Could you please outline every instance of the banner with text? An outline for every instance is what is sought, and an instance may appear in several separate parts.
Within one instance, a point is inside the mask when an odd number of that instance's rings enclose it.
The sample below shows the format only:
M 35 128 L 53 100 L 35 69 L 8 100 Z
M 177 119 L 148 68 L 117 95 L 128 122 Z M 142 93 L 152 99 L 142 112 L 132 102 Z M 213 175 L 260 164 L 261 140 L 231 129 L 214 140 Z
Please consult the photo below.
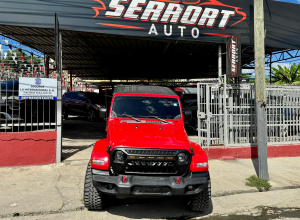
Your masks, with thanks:
M 43 78 L 20 77 L 19 80 L 19 99 L 34 99 L 39 100 L 37 99 L 44 100 L 57 100 L 57 79 Z
M 227 51 L 226 56 L 226 68 L 227 78 L 232 78 L 242 76 L 241 49 L 241 34 L 236 34 L 230 37 L 229 36 L 226 46 Z
M 2 24 L 8 24 L 11 26 L 20 26 L 46 28 L 53 29 L 53 15 L 58 12 L 60 30 L 97 33 L 128 36 L 204 42 L 226 43 L 227 38 L 236 33 L 242 33 L 242 45 L 254 45 L 254 1 L 252 0 L 174 0 L 75 0 L 53 1 L 27 0 L 25 1 L 15 0 L 0 1 L 0 7 L 2 11 L 0 18 Z M 299 49 L 300 41 L 300 21 L 299 16 L 300 4 L 295 4 L 271 0 L 264 1 L 265 23 L 266 36 L 265 43 L 266 47 L 282 48 L 287 49 Z M 8 31 L 3 27 L 0 26 L 0 32 Z M 77 38 L 80 39 L 78 34 Z

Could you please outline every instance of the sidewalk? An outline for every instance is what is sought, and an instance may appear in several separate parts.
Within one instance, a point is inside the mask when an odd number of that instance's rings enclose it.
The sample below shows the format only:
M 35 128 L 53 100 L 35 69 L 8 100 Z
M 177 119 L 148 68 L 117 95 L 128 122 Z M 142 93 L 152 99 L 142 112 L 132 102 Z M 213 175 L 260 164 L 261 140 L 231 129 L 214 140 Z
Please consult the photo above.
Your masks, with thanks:
M 83 194 L 83 189 L 85 173 L 92 148 L 91 146 L 66 159 L 64 163 L 39 166 L 18 167 L 8 168 L 0 168 L 0 217 L 11 217 L 13 213 L 17 212 L 21 215 L 49 213 L 58 213 L 67 211 L 80 210 L 85 209 L 82 202 Z M 253 192 L 258 192 L 257 189 L 245 186 L 245 178 L 255 174 L 256 160 L 239 160 L 229 161 L 211 160 L 209 161 L 212 184 L 212 196 L 214 197 Z M 273 190 L 300 188 L 300 157 L 295 158 L 277 158 L 268 160 L 270 178 L 270 182 Z

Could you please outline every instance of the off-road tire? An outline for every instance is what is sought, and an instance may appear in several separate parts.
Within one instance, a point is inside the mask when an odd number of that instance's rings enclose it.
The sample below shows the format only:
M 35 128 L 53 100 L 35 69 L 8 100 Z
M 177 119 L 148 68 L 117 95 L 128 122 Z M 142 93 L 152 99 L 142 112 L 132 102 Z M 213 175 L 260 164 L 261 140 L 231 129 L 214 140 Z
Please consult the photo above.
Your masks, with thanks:
M 90 161 L 87 167 L 85 179 L 84 188 L 84 206 L 89 210 L 101 210 L 103 207 L 103 196 L 100 191 L 99 193 L 93 185 L 92 180 L 92 176 L 91 163 Z
M 203 190 L 198 194 L 192 197 L 192 199 L 189 205 L 190 210 L 198 212 L 203 212 L 207 211 L 210 205 L 211 201 L 211 191 L 210 182 L 207 188 Z

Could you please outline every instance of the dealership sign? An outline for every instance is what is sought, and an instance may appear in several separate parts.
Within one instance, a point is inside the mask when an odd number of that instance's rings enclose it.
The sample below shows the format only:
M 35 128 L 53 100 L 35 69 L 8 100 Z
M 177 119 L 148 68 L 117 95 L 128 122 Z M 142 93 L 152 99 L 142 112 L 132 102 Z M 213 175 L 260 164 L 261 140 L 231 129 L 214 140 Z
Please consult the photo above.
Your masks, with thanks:
M 0 20 L 2 24 L 8 24 L 12 26 L 21 26 L 49 29 L 53 29 L 54 23 L 54 14 L 57 13 L 61 30 L 95 33 L 136 37 L 191 41 L 221 43 L 226 43 L 227 38 L 237 33 L 241 33 L 241 41 L 242 45 L 254 45 L 254 0 L 218 0 L 79 0 L 47 1 L 47 4 L 39 0 L 26 0 L 26 4 L 20 4 L 20 0 L 10 0 L 8 1 L 0 1 L 0 8 L 5 9 L 5 13 L 0 13 Z M 266 33 L 265 44 L 266 47 L 290 49 L 299 49 L 300 43 L 300 21 L 299 16 L 300 4 L 294 4 L 272 0 L 264 1 L 264 21 Z M 77 34 L 78 41 L 80 34 Z M 28 12 L 30 16 L 24 12 Z
M 34 99 L 39 100 L 37 99 L 44 100 L 57 100 L 57 79 L 41 78 L 20 77 L 19 80 L 19 99 Z
M 184 2 L 180 1 L 162 0 L 151 1 L 143 0 L 93 0 L 99 5 L 96 7 L 92 7 L 95 12 L 94 18 L 99 20 L 98 25 L 104 26 L 116 29 L 130 29 L 136 32 L 142 32 L 146 35 L 151 36 L 164 36 L 168 37 L 197 39 L 202 35 L 224 37 L 229 37 L 230 35 L 222 33 L 228 26 L 233 27 L 246 19 L 247 17 L 246 13 L 240 7 L 224 4 L 216 0 L 208 0 L 188 1 Z M 218 32 L 214 31 L 216 30 L 221 30 Z
M 226 69 L 227 77 L 230 78 L 238 77 L 242 76 L 242 69 L 241 50 L 241 34 L 236 34 L 230 37 L 229 36 L 226 46 L 227 50 L 226 55 Z

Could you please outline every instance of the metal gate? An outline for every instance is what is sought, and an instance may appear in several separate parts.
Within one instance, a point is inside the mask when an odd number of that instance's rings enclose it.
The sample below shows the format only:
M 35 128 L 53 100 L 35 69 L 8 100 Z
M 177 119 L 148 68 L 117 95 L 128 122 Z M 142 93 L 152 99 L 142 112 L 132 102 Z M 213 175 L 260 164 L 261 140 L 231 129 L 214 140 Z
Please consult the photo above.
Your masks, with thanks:
M 197 85 L 198 101 L 198 136 L 199 144 L 204 147 L 225 145 L 226 146 L 236 146 L 249 145 L 257 142 L 256 112 L 255 103 L 255 86 L 252 84 L 226 85 L 226 83 L 214 84 L 205 84 L 201 83 Z M 268 143 L 274 144 L 299 143 L 300 139 L 300 86 L 291 86 L 273 85 L 267 87 L 267 116 L 268 138 Z
M 56 140 L 56 162 L 61 162 L 62 132 L 62 105 L 61 101 L 62 94 L 61 87 L 62 89 L 61 81 L 57 79 L 57 100 L 19 99 L 19 77 L 37 78 L 42 80 L 44 78 L 52 78 L 54 73 L 47 76 L 45 65 L 36 59 L 37 56 L 42 57 L 44 55 L 37 51 L 29 48 L 19 43 L 3 37 L 0 42 L 0 53 L 2 53 L 0 76 L 0 133 L 14 133 L 23 132 L 46 131 L 56 131 L 57 135 Z M 60 40 L 59 44 L 59 51 L 60 55 L 59 59 L 60 63 L 60 68 L 56 73 L 62 73 L 61 66 L 62 59 L 61 52 L 61 34 L 59 33 Z
M 5 75 L 0 77 L 1 81 L 0 94 L 0 132 L 26 132 L 31 131 L 52 130 L 56 130 L 57 124 L 57 100 L 25 100 L 19 99 L 18 93 L 19 91 L 19 77 L 15 78 L 17 76 L 9 77 Z
M 219 84 L 197 84 L 198 112 L 198 137 L 199 143 L 203 148 L 207 147 L 211 145 L 224 145 L 224 123 L 225 125 L 224 116 L 224 111 L 223 107 L 224 105 L 222 97 L 224 93 L 223 87 L 219 86 Z

